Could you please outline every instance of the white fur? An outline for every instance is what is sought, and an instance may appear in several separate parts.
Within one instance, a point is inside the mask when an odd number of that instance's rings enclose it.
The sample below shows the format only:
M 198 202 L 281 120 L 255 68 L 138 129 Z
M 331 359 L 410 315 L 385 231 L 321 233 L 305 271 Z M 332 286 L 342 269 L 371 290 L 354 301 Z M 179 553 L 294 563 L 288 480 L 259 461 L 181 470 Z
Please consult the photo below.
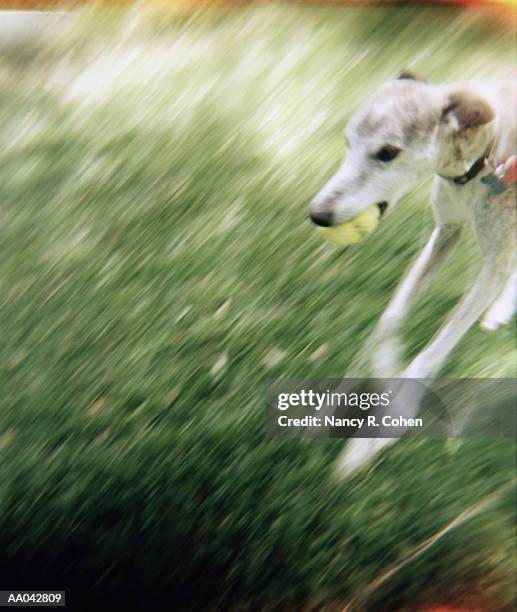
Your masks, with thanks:
M 494 329 L 510 320 L 517 307 L 517 276 L 515 270 L 516 236 L 515 188 L 511 187 L 501 195 L 492 195 L 479 179 L 516 152 L 516 79 L 514 74 L 489 82 L 474 82 L 432 86 L 417 80 L 396 80 L 385 85 L 351 118 L 346 131 L 349 151 L 342 165 L 313 201 L 310 213 L 326 212 L 332 214 L 334 224 L 346 221 L 373 204 L 387 201 L 391 210 L 399 198 L 432 174 L 436 174 L 432 196 L 436 227 L 428 242 L 406 275 L 378 324 L 369 344 L 370 369 L 354 372 L 355 376 L 426 378 L 435 376 L 449 354 L 469 328 L 486 312 L 482 324 L 485 329 Z M 484 262 L 477 280 L 427 347 L 405 369 L 401 363 L 401 327 L 410 308 L 457 242 L 461 228 L 467 221 L 473 226 Z M 357 439 L 349 443 L 339 462 L 341 474 L 347 474 L 365 465 L 382 448 L 393 440 Z M 480 100 L 493 110 L 493 118 L 486 123 L 465 129 L 461 125 L 461 113 L 454 109 L 447 111 L 452 96 L 460 91 L 468 99 Z M 466 185 L 458 185 L 439 176 L 452 177 L 464 174 L 487 149 L 490 149 L 489 166 Z M 374 155 L 387 143 L 400 148 L 401 152 L 393 161 L 381 162 Z

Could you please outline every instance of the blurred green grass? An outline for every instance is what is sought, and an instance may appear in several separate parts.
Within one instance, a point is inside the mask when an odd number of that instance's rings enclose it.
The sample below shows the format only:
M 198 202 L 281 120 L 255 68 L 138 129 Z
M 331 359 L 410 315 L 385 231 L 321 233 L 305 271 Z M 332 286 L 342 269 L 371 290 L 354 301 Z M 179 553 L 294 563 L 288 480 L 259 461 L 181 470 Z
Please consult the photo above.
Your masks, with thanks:
M 514 476 L 513 443 L 489 441 L 405 441 L 390 449 L 378 468 L 338 487 L 329 476 L 340 441 L 265 440 L 265 388 L 273 377 L 340 377 L 360 348 L 410 260 L 432 231 L 428 183 L 404 200 L 369 241 L 340 257 L 305 220 L 308 202 L 337 165 L 343 152 L 342 129 L 349 115 L 375 86 L 409 66 L 430 80 L 490 76 L 513 58 L 514 35 L 479 13 L 439 8 L 324 8 L 271 6 L 195 11 L 169 16 L 110 10 L 87 12 L 41 50 L 0 55 L 0 197 L 2 216 L 0 275 L 0 355 L 2 383 L 0 438 L 0 569 L 27 568 L 42 579 L 54 572 L 82 588 L 88 584 L 105 593 L 169 592 L 184 606 L 293 609 L 306 605 L 340 605 L 391 564 L 470 505 Z M 503 607 L 511 598 L 513 506 L 508 500 L 479 521 L 459 528 L 386 587 L 368 609 L 400 609 L 481 585 Z M 408 357 L 424 346 L 476 271 L 479 257 L 467 231 L 457 254 L 411 317 L 407 331 Z M 455 351 L 441 374 L 452 377 L 515 375 L 515 333 L 509 327 L 490 336 L 474 328 Z

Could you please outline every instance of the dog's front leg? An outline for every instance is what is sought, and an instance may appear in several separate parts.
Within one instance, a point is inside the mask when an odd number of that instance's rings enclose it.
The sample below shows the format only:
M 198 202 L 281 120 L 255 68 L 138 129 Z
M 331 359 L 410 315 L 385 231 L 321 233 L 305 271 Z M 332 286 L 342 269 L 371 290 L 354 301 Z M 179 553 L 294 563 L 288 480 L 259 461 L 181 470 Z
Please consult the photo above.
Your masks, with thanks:
M 475 284 L 458 306 L 450 318 L 441 329 L 430 344 L 415 358 L 402 375 L 405 378 L 429 378 L 435 375 L 449 354 L 467 331 L 476 321 L 486 309 L 496 298 L 503 288 L 508 275 L 509 263 L 506 258 L 502 257 L 497 260 L 486 260 L 482 270 Z
M 373 339 L 371 343 L 373 372 L 376 377 L 383 378 L 393 377 L 400 372 L 400 355 L 401 351 L 400 334 L 401 326 L 411 306 L 425 289 L 445 258 L 456 244 L 460 235 L 461 225 L 456 223 L 437 226 L 426 245 L 415 261 L 399 287 L 384 313 L 381 317 L 373 335 Z
M 475 284 L 462 301 L 459 306 L 428 347 L 416 357 L 406 370 L 402 373 L 401 378 L 411 378 L 422 379 L 431 378 L 437 371 L 457 343 L 470 327 L 493 301 L 502 289 L 508 276 L 509 258 L 502 256 L 496 259 L 487 259 Z M 343 478 L 361 468 L 373 458 L 381 449 L 394 442 L 394 438 L 367 439 L 353 438 L 345 448 L 338 460 L 338 477 Z M 412 395 L 405 400 L 403 394 L 395 399 L 405 408 L 404 416 L 411 418 L 418 414 L 420 398 Z
M 433 232 L 428 242 L 411 267 L 381 318 L 363 353 L 367 358 L 371 356 L 374 375 L 379 378 L 391 378 L 400 373 L 400 343 L 399 336 L 401 325 L 411 306 L 427 286 L 445 258 L 456 244 L 461 233 L 461 222 L 438 225 Z M 394 442 L 393 438 L 358 438 L 351 439 L 338 459 L 337 472 L 338 478 L 345 478 L 369 462 L 380 450 Z M 407 405 L 418 406 L 418 401 L 413 396 Z M 358 376 L 353 371 L 348 376 Z M 415 415 L 408 413 L 408 418 Z M 364 376 L 363 370 L 359 375 Z

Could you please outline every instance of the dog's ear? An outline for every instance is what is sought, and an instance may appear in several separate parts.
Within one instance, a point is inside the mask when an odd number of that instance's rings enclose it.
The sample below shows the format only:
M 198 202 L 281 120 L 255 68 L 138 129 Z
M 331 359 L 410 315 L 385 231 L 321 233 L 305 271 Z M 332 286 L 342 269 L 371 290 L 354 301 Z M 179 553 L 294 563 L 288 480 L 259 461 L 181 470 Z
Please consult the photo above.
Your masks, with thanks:
M 408 70 L 403 70 L 399 75 L 396 80 L 412 80 L 426 82 L 412 72 Z
M 483 98 L 465 91 L 450 94 L 442 111 L 441 117 L 443 122 L 448 123 L 455 129 L 462 130 L 469 128 L 474 128 L 488 123 L 494 119 L 494 112 L 492 108 Z

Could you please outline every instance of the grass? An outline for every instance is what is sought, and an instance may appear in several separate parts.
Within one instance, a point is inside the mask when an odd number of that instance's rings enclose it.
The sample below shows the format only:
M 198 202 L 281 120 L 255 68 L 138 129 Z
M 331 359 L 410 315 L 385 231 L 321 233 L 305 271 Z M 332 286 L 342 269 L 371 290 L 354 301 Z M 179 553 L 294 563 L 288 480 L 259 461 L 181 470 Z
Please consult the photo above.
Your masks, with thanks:
M 274 377 L 341 377 L 387 302 L 407 262 L 423 244 L 432 228 L 428 183 L 405 199 L 369 241 L 339 257 L 304 219 L 309 200 L 337 165 L 343 150 L 342 127 L 357 104 L 380 83 L 408 66 L 432 80 L 489 75 L 513 57 L 512 31 L 478 13 L 442 8 L 325 8 L 265 6 L 160 15 L 110 10 L 85 12 L 53 41 L 38 50 L 11 50 L 0 57 L 0 197 L 2 216 L 0 275 L 0 574 L 4 588 L 17 584 L 67 587 L 75 610 L 124 597 L 127 609 L 159 609 L 164 596 L 178 609 L 265 609 L 338 608 L 421 542 L 515 475 L 513 442 L 405 440 L 388 451 L 375 469 L 338 486 L 331 478 L 332 464 L 343 443 L 338 440 L 265 440 L 265 389 Z M 507 495 L 488 512 L 456 529 L 361 604 L 364 610 L 414 610 L 422 604 L 481 590 L 494 610 L 510 607 L 514 571 L 513 496 Z M 479 261 L 472 239 L 466 234 L 458 252 L 411 317 L 407 331 L 408 358 L 427 342 L 464 287 L 457 278 L 473 279 Z M 506 377 L 515 375 L 515 334 L 511 328 L 489 335 L 474 328 L 456 349 L 441 374 L 450 377 Z

